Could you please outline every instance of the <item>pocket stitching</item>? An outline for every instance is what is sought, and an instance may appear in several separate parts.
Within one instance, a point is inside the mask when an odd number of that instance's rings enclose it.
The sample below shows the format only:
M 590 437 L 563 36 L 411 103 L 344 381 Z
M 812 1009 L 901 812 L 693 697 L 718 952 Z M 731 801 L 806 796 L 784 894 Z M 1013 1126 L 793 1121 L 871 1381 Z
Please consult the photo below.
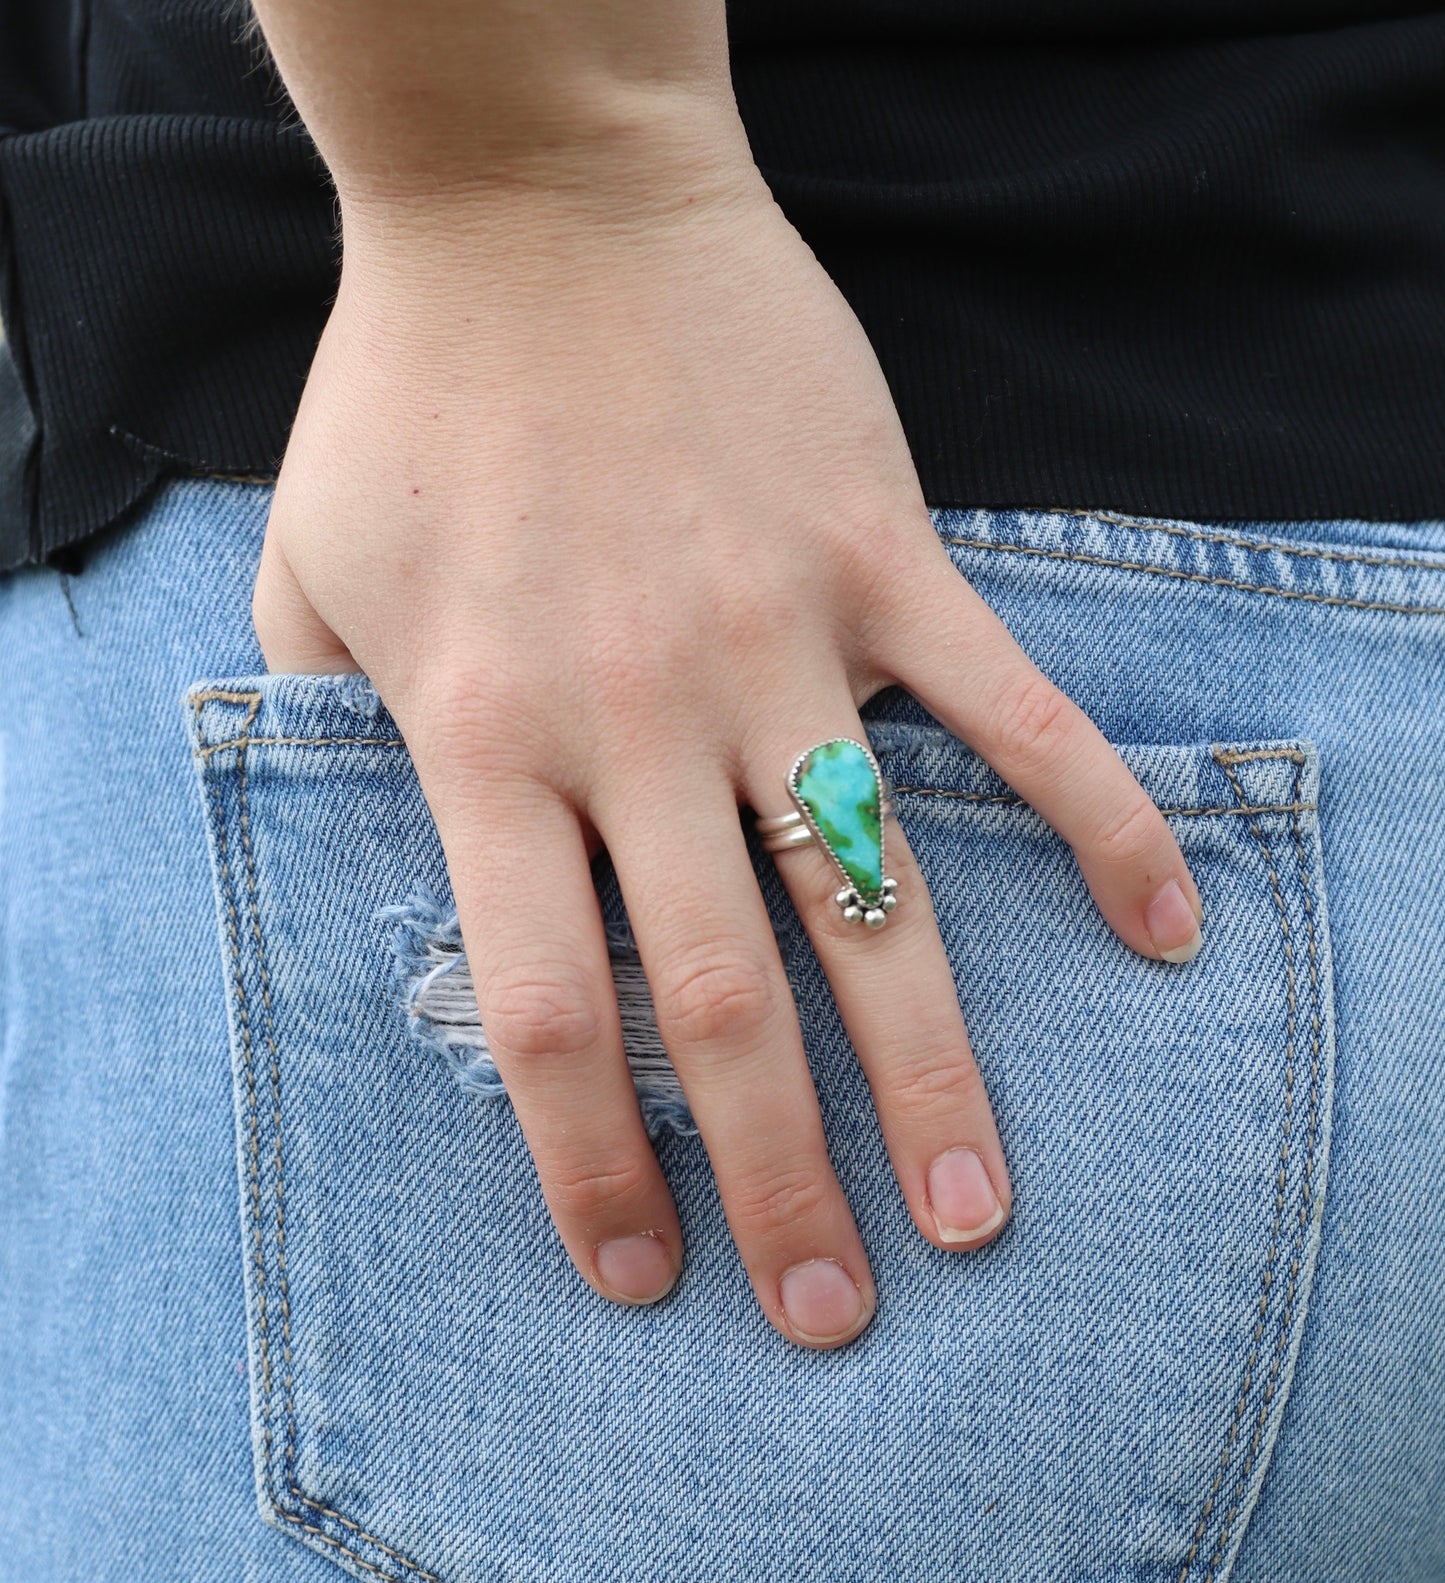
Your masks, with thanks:
M 1445 605 L 1412 604 L 1369 600 L 1343 595 L 1331 595 L 1210 575 L 1178 568 L 1114 558 L 1081 552 L 946 535 L 942 541 L 953 546 L 1068 561 L 1161 576 L 1179 580 L 1304 601 L 1321 605 L 1413 615 L 1445 616 Z
M 1166 807 L 1157 810 L 1165 816 L 1249 816 L 1257 814 L 1294 813 L 1317 810 L 1317 803 L 1300 801 L 1297 793 L 1294 801 L 1278 804 L 1250 804 L 1246 802 L 1237 805 Z M 968 792 L 950 788 L 900 784 L 893 787 L 894 795 L 934 796 L 968 802 L 1016 806 L 1030 806 L 1024 798 L 1015 794 Z M 1247 754 L 1242 757 L 1263 757 L 1296 756 L 1297 750 L 1286 749 L 1256 754 Z M 1229 762 L 1239 762 L 1238 757 Z
M 259 737 L 243 735 L 212 744 L 205 744 L 195 750 L 197 756 L 203 759 L 223 750 L 234 749 L 242 752 L 246 746 L 290 745 L 327 746 L 355 745 L 371 747 L 405 747 L 404 739 L 400 737 Z M 227 701 L 243 701 L 237 696 L 213 693 L 198 696 L 201 702 L 208 698 L 223 698 Z M 261 695 L 256 694 L 258 707 Z
M 227 745 L 237 749 L 237 795 L 253 936 L 256 942 L 267 1042 L 272 1055 L 271 1076 L 275 1134 L 278 1289 L 281 1303 L 287 1422 L 286 1488 L 293 1498 L 316 1513 L 333 1519 L 428 1583 L 441 1583 L 439 1578 L 339 1513 L 305 1495 L 294 1481 L 296 1421 L 290 1341 L 290 1311 L 284 1252 L 283 1170 L 279 1060 L 272 1017 L 269 977 L 256 890 L 254 852 L 250 838 L 245 751 L 250 742 L 249 729 L 259 709 L 262 694 L 213 690 L 191 696 L 198 716 L 205 701 L 216 700 L 249 705 L 239 736 Z M 368 1572 L 387 1579 L 389 1574 L 319 1527 L 283 1507 L 277 1499 L 273 1468 L 272 1393 L 269 1324 L 266 1302 L 260 1181 L 260 1153 L 251 1018 L 241 967 L 240 940 L 225 814 L 219 779 L 209 773 L 209 754 L 202 755 L 216 810 L 217 838 L 247 1089 L 251 1151 L 251 1190 L 258 1325 L 262 1367 L 263 1477 L 273 1510 L 283 1519 L 338 1550 Z
M 1056 507 L 1050 513 L 1097 521 L 1145 532 L 1160 532 L 1196 541 L 1238 547 L 1260 553 L 1278 553 L 1295 557 L 1373 566 L 1440 572 L 1445 572 L 1445 561 L 1410 557 L 1335 550 L 1320 547 L 1261 540 L 1185 527 L 1176 523 L 1140 521 L 1100 510 Z
M 1231 1530 L 1243 1504 L 1272 1407 L 1294 1317 L 1312 1202 L 1318 1189 L 1313 1164 L 1319 1135 L 1321 1016 L 1317 934 L 1313 901 L 1299 814 L 1304 755 L 1296 750 L 1280 749 L 1230 753 L 1218 746 L 1212 751 L 1244 810 L 1248 802 L 1235 770 L 1237 763 L 1264 757 L 1290 757 L 1296 762 L 1292 823 L 1307 930 L 1312 1038 L 1309 1128 L 1300 1186 L 1300 1204 L 1289 1269 L 1289 1279 L 1271 1364 L 1253 1434 L 1230 1507 L 1213 1546 L 1204 1583 L 1215 1583 L 1221 1560 L 1228 1554 Z M 1293 1118 L 1298 999 L 1295 955 L 1273 855 L 1264 834 L 1252 817 L 1248 823 L 1264 857 L 1280 919 L 1285 952 L 1288 1002 L 1285 1117 L 1281 1146 L 1275 1219 L 1262 1277 L 1261 1313 L 1246 1363 L 1238 1401 L 1212 1485 L 1177 1582 L 1187 1583 L 1233 1453 L 1265 1328 L 1284 1221 L 1285 1179 Z

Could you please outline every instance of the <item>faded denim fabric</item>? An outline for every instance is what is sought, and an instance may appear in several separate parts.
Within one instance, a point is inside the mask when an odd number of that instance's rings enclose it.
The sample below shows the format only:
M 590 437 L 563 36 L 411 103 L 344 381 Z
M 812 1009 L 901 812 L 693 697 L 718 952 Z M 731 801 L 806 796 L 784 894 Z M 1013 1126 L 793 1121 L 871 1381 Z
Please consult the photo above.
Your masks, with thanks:
M 264 676 L 247 608 L 270 495 L 263 485 L 172 481 L 74 577 L 33 569 L 0 581 L 0 1579 L 273 1582 L 353 1576 L 410 1583 L 738 1583 L 758 1579 L 1094 1583 L 1380 1583 L 1445 1576 L 1445 521 L 1193 524 L 1070 510 L 934 511 L 955 562 L 1048 673 L 1090 712 L 1170 818 L 1205 900 L 1205 949 L 1183 967 L 1133 956 L 1100 921 L 1066 846 L 972 754 L 896 690 L 864 709 L 870 736 L 929 884 L 1013 1175 L 1016 1211 L 1000 1240 L 979 1255 L 942 1254 L 917 1237 L 889 1168 L 865 1084 L 769 856 L 754 855 L 802 1016 L 834 1160 L 874 1265 L 880 1309 L 860 1341 L 827 1354 L 791 1347 L 764 1322 L 729 1239 L 705 1156 L 655 1038 L 624 907 L 604 857 L 596 869 L 640 1094 L 688 1241 L 680 1285 L 653 1309 L 613 1307 L 581 1284 L 550 1227 L 520 1131 L 477 1028 L 441 850 L 403 742 L 365 680 Z M 526 906 L 526 865 L 497 853 L 498 881 Z

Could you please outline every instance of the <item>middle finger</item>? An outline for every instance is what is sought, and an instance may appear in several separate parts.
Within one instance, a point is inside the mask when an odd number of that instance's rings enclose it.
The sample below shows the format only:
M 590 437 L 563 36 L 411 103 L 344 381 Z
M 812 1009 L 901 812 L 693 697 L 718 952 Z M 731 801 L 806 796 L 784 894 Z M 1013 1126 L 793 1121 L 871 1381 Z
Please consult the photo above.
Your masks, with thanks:
M 866 1325 L 877 1302 L 868 1263 L 849 1205 L 833 1171 L 790 989 L 762 894 L 754 876 L 733 789 L 719 767 L 688 775 L 679 754 L 664 773 L 641 778 L 652 794 L 645 804 L 630 794 L 589 810 L 612 858 L 654 1001 L 658 1026 L 713 1166 L 730 1228 L 764 1311 L 780 1331 L 809 1346 L 833 1346 L 849 1340 Z

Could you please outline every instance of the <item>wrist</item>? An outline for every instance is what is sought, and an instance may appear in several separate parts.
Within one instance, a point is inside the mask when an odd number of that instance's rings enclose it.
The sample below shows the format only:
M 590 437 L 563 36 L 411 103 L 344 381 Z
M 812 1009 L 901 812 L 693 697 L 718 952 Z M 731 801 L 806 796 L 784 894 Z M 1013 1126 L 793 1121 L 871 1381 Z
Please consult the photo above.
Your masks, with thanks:
M 490 120 L 471 115 L 444 120 L 438 115 L 426 136 L 344 141 L 322 147 L 340 198 L 343 213 L 408 213 L 514 193 L 566 201 L 583 210 L 604 208 L 620 200 L 632 205 L 694 183 L 706 189 L 731 185 L 739 166 L 751 166 L 752 156 L 730 84 L 637 83 L 595 78 L 548 91 L 545 104 L 528 114 Z
M 597 248 L 608 235 L 624 238 L 663 223 L 685 223 L 723 205 L 745 206 L 771 200 L 730 94 L 725 104 L 678 92 L 632 92 L 609 95 L 591 117 L 550 138 L 521 139 L 418 171 L 399 164 L 384 170 L 334 172 L 341 209 L 345 267 L 355 273 L 375 262 L 403 261 L 408 271 L 425 270 L 433 260 L 446 269 L 465 259 L 478 268 L 546 258 L 562 262 L 567 247 L 581 232 L 584 248 Z
M 480 179 L 546 181 L 557 163 L 570 170 L 578 151 L 626 142 L 658 120 L 690 119 L 699 109 L 724 122 L 733 104 L 724 0 L 639 0 L 627 5 L 599 5 L 596 0 L 510 0 L 503 5 L 456 0 L 251 0 L 281 78 L 343 194 L 403 200 L 420 190 L 468 188 Z

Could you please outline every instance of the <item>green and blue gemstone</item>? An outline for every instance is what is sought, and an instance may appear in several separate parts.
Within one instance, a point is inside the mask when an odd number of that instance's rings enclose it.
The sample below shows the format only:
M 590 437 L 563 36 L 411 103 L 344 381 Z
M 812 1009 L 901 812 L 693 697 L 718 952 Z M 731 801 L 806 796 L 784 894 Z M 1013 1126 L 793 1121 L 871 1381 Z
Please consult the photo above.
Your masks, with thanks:
M 821 742 L 797 758 L 788 776 L 788 789 L 810 829 L 831 857 L 845 882 L 836 899 L 846 917 L 877 929 L 896 905 L 896 882 L 884 872 L 884 781 L 876 759 L 867 747 L 853 739 L 839 738 Z

